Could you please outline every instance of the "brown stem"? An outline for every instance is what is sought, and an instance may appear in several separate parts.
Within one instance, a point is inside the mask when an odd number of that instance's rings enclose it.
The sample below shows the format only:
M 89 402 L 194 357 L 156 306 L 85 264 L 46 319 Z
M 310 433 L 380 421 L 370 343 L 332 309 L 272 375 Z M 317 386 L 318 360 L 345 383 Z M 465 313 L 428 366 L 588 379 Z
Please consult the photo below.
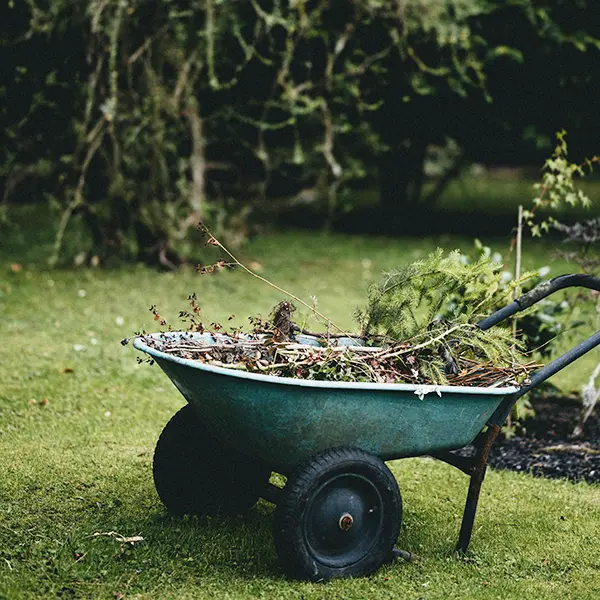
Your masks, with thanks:
M 219 247 L 230 257 L 234 264 L 242 268 L 245 272 L 298 302 L 308 309 L 321 319 L 325 321 L 328 327 L 330 326 L 351 339 L 354 338 L 334 323 L 334 322 L 312 306 L 293 294 L 264 278 L 251 270 L 239 261 L 220 241 L 215 238 L 207 227 L 203 226 L 204 230 L 210 237 L 211 243 Z
M 400 350 L 389 353 L 385 352 L 378 356 L 379 359 L 395 358 L 404 354 L 422 349 L 431 345 L 441 340 L 446 337 L 451 333 L 461 328 L 470 327 L 472 326 L 468 324 L 464 324 L 460 325 L 457 325 L 450 328 L 436 337 L 415 346 L 406 347 Z
M 172 98 L 172 103 L 174 111 L 178 111 L 182 95 L 189 83 L 190 73 L 194 62 L 198 53 L 194 50 L 190 55 L 183 65 L 179 73 Z
M 67 225 L 75 209 L 84 203 L 83 192 L 86 180 L 87 171 L 93 158 L 100 146 L 104 135 L 104 118 L 101 118 L 90 134 L 96 136 L 89 141 L 88 149 L 82 165 L 77 187 L 76 187 L 73 199 L 68 205 L 61 217 L 55 238 L 53 250 L 51 255 L 48 261 L 50 266 L 54 267 L 57 263 Z

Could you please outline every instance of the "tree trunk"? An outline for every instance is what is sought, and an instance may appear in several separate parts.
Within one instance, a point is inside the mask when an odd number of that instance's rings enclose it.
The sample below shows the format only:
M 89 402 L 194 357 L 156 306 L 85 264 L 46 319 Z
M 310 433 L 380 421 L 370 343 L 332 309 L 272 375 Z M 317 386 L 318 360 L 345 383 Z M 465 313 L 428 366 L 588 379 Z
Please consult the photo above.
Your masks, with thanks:
M 186 114 L 189 122 L 192 147 L 190 155 L 191 180 L 188 199 L 189 213 L 180 225 L 176 236 L 179 240 L 186 235 L 190 227 L 198 225 L 201 221 L 205 198 L 205 192 L 207 165 L 205 153 L 206 142 L 203 131 L 203 122 L 199 112 L 198 103 L 195 97 L 190 94 L 187 99 L 186 106 Z
M 427 145 L 424 140 L 417 142 L 402 142 L 391 147 L 389 151 L 382 157 L 379 170 L 380 199 L 382 223 L 389 232 L 396 233 L 402 233 L 414 231 L 415 225 L 426 220 L 427 216 L 420 211 L 420 202 L 424 175 L 423 171 L 425 154 Z
M 192 142 L 192 151 L 190 157 L 190 163 L 192 178 L 189 197 L 189 205 L 193 212 L 200 216 L 203 206 L 205 198 L 205 181 L 206 173 L 205 140 L 203 130 L 203 123 L 198 110 L 198 104 L 195 98 L 190 96 L 187 102 L 187 114 L 190 125 L 190 131 Z

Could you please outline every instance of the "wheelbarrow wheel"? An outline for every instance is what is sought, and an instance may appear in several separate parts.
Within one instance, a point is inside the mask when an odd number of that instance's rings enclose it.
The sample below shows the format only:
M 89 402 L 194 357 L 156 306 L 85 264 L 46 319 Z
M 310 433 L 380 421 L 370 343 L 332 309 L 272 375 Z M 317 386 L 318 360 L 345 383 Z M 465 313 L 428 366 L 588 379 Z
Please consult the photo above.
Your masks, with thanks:
M 400 528 L 402 516 L 402 502 L 396 479 L 381 459 L 362 450 L 353 448 L 342 448 L 326 451 L 316 456 L 297 469 L 288 479 L 275 513 L 274 540 L 282 568 L 289 576 L 308 581 L 326 581 L 333 578 L 364 576 L 378 569 L 382 564 L 391 560 Z
M 250 510 L 259 498 L 262 490 L 268 481 L 271 473 L 269 469 L 227 447 L 210 434 L 198 418 L 190 405 L 186 405 L 175 414 L 162 431 L 156 446 L 153 463 L 154 482 L 159 496 L 169 512 L 174 515 L 192 515 L 221 514 L 230 515 L 243 514 Z

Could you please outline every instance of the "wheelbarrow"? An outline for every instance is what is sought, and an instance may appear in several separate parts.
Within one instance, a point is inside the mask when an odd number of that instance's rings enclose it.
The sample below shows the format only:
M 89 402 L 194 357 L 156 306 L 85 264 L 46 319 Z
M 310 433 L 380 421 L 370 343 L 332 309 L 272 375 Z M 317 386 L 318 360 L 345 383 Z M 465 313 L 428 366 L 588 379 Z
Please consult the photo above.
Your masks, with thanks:
M 456 551 L 466 554 L 470 541 L 481 487 L 489 453 L 503 423 L 521 396 L 600 344 L 600 331 L 533 374 L 527 384 L 520 387 L 469 387 L 315 381 L 263 375 L 213 366 L 167 354 L 147 344 L 148 336 L 159 342 L 167 336 L 194 336 L 208 343 L 219 343 L 212 334 L 167 333 L 136 337 L 134 346 L 154 358 L 188 402 L 166 425 L 155 448 L 153 472 L 157 493 L 171 514 L 244 514 L 262 497 L 275 504 L 273 536 L 280 563 L 286 575 L 304 580 L 325 581 L 331 578 L 368 575 L 400 553 L 395 548 L 402 520 L 402 500 L 396 479 L 383 461 L 428 455 L 454 466 L 471 478 Z M 578 286 L 600 291 L 600 279 L 584 275 L 564 275 L 540 285 L 477 324 L 483 331 L 527 308 L 559 289 Z M 454 452 L 473 443 L 477 449 L 473 457 L 464 457 Z M 287 477 L 283 488 L 270 481 L 273 471 Z M 299 342 L 316 343 L 300 335 Z

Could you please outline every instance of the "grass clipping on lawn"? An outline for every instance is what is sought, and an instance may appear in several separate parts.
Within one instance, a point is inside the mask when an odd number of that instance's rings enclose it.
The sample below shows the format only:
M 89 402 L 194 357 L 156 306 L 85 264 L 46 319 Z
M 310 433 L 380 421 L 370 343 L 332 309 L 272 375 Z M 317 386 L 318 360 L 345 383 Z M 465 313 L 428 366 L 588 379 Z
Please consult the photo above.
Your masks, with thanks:
M 331 332 L 331 321 L 327 321 L 329 332 L 306 332 L 292 320 L 296 305 L 286 300 L 278 304 L 267 321 L 251 317 L 253 332 L 245 333 L 238 329 L 227 332 L 223 326 L 213 323 L 207 328 L 199 321 L 200 311 L 195 295 L 189 296 L 191 311 L 182 311 L 179 316 L 187 322 L 189 333 L 211 333 L 210 343 L 192 335 L 176 337 L 165 335 L 153 338 L 144 336 L 145 344 L 169 354 L 215 366 L 284 377 L 334 381 L 494 387 L 523 384 L 537 364 L 524 363 L 519 344 L 506 328 L 496 327 L 483 332 L 475 323 L 502 304 L 512 291 L 500 287 L 499 266 L 484 257 L 472 264 L 467 264 L 457 250 L 446 256 L 440 248 L 425 259 L 385 274 L 382 280 L 369 290 L 366 309 L 356 311 L 360 333 Z M 311 335 L 313 345 L 299 342 L 297 334 Z M 219 244 L 238 266 L 253 274 Z M 152 306 L 156 321 L 166 324 Z M 203 267 L 201 273 L 214 271 Z M 304 302 L 282 290 L 306 306 Z

